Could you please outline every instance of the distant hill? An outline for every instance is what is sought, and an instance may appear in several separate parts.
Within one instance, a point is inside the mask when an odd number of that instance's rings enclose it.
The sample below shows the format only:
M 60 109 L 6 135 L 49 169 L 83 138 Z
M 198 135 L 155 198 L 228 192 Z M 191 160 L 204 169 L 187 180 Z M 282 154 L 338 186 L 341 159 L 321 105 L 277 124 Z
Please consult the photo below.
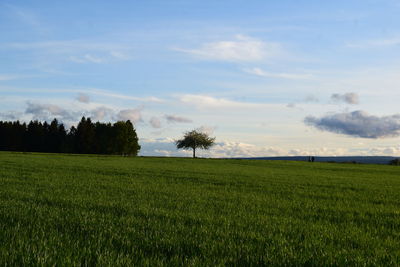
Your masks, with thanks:
M 392 160 L 396 158 L 397 157 L 381 156 L 349 156 L 327 157 L 320 157 L 316 156 L 315 158 L 315 162 L 325 162 L 348 163 L 352 163 L 375 164 L 387 164 Z M 288 156 L 286 157 L 263 157 L 241 158 L 243 159 L 266 160 L 276 160 L 299 161 L 308 161 L 308 156 Z

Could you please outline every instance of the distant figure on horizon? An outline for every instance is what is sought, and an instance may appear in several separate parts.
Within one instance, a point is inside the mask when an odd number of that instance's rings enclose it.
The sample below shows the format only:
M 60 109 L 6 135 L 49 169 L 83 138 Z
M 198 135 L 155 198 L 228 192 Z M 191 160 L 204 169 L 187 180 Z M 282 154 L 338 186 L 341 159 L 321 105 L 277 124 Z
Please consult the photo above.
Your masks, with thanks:
M 315 161 L 315 157 L 313 155 L 311 158 L 311 162 L 314 162 Z

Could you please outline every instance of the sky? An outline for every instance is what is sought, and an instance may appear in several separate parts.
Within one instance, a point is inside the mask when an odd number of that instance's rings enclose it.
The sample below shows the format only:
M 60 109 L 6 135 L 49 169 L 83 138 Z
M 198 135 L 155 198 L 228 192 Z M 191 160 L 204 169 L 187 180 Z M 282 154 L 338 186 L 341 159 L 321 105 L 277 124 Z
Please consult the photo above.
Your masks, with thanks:
M 0 120 L 49 120 L 56 118 L 69 127 L 77 124 L 82 116 L 105 122 L 129 119 L 134 122 L 142 148 L 140 156 L 190 156 L 192 152 L 176 149 L 173 142 L 193 128 L 216 137 L 216 144 L 211 150 L 198 152 L 199 157 L 251 157 L 312 155 L 317 156 L 374 155 L 400 156 L 400 0 L 340 0 L 336 1 L 296 0 L 267 1 L 263 0 L 217 0 L 75 1 L 36 1 L 0 0 Z

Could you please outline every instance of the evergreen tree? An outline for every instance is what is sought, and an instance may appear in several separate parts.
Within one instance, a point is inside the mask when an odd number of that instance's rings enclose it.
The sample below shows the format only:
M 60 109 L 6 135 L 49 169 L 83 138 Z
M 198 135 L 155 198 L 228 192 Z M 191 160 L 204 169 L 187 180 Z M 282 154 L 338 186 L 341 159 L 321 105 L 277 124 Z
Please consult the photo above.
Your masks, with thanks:
M 27 125 L 18 121 L 12 122 L 0 121 L 0 150 L 19 151 L 66 153 L 111 154 L 129 155 L 136 156 L 140 148 L 136 131 L 133 125 L 130 121 L 120 121 L 113 124 L 109 123 L 92 123 L 91 119 L 83 117 L 77 127 L 72 126 L 68 132 L 66 130 L 63 124 L 60 124 L 55 118 L 50 124 L 46 122 L 32 121 Z
M 89 154 L 94 153 L 95 143 L 95 128 L 93 123 L 92 123 L 90 118 L 86 119 L 84 116 L 81 120 L 77 127 L 76 136 L 78 153 L 80 153 Z

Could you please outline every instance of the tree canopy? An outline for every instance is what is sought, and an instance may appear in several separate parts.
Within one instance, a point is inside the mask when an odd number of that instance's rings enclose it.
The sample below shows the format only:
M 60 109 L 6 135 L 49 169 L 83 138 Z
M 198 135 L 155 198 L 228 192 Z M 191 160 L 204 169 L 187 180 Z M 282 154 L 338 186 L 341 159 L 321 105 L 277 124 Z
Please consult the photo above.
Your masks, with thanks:
M 193 151 L 193 158 L 197 157 L 196 156 L 196 150 L 197 148 L 204 149 L 208 149 L 212 146 L 213 146 L 215 141 L 215 137 L 210 137 L 208 134 L 204 133 L 194 130 L 185 133 L 183 138 L 179 140 L 175 141 L 175 143 L 178 149 L 192 149 Z
M 62 123 L 60 124 L 55 118 L 49 125 L 47 122 L 31 121 L 28 124 L 17 121 L 0 121 L 0 150 L 15 151 L 43 152 L 64 153 L 104 154 L 110 154 L 129 155 L 136 156 L 140 148 L 136 131 L 133 125 L 130 121 L 118 121 L 113 124 L 97 122 L 93 123 L 90 118 L 83 117 L 76 128 L 73 126 L 67 131 Z

